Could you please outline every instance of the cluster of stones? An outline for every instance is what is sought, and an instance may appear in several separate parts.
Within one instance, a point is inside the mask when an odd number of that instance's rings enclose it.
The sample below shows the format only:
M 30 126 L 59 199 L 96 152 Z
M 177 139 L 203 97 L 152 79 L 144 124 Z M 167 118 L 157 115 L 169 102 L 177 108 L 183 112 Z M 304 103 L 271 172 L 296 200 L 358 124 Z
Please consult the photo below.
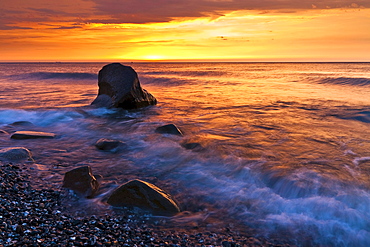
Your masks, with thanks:
M 91 104 L 100 107 L 117 107 L 127 109 L 132 109 L 157 104 L 157 99 L 141 87 L 137 74 L 131 67 L 122 65 L 118 63 L 105 65 L 99 72 L 98 81 L 99 90 L 97 98 Z M 123 184 L 113 192 L 106 202 L 115 207 L 133 206 L 148 210 L 156 214 L 163 214 L 168 215 L 180 212 L 179 207 L 170 194 L 150 183 L 137 179 Z M 70 171 L 65 174 L 63 183 L 63 187 L 70 189 L 80 196 L 87 198 L 93 198 L 98 192 L 100 186 L 99 183 L 93 175 L 90 166 L 83 166 Z M 22 147 L 13 147 L 0 150 L 0 161 L 18 161 L 22 160 L 33 161 L 31 152 L 27 149 Z M 103 151 L 117 152 L 128 147 L 125 143 L 119 140 L 101 138 L 95 144 L 96 148 Z M 19 140 L 26 139 L 34 139 L 43 138 L 48 139 L 57 137 L 54 133 L 41 132 L 37 131 L 23 131 L 25 130 L 12 133 L 10 138 Z M 162 134 L 168 134 L 172 135 L 183 136 L 182 131 L 176 126 L 172 124 L 168 124 L 157 128 L 155 132 Z M 187 149 L 201 150 L 202 146 L 197 143 L 184 143 L 183 146 Z M 33 126 L 32 123 L 25 121 L 14 122 L 12 126 Z M 1 133 L 7 134 L 5 130 Z
M 113 207 L 124 208 L 125 213 L 117 216 L 105 216 L 75 217 L 63 213 L 60 201 L 63 196 L 61 191 L 44 189 L 36 190 L 32 189 L 27 179 L 20 171 L 20 166 L 8 164 L 4 166 L 1 161 L 21 163 L 25 161 L 34 162 L 31 152 L 23 147 L 13 147 L 0 149 L 0 246 L 157 246 L 221 246 L 225 247 L 240 246 L 254 246 L 269 245 L 268 241 L 263 243 L 252 237 L 242 237 L 229 231 L 225 234 L 207 233 L 188 234 L 179 232 L 175 234 L 167 231 L 155 230 L 146 226 L 147 216 L 135 214 L 133 208 L 139 208 L 157 215 L 171 216 L 180 212 L 180 208 L 170 194 L 155 185 L 139 179 L 131 180 L 115 189 L 109 196 L 106 202 Z M 98 107 L 114 107 L 126 109 L 134 109 L 157 104 L 157 99 L 141 87 L 137 74 L 131 67 L 115 63 L 104 66 L 99 73 L 99 90 L 97 98 L 91 104 Z M 100 185 L 89 166 L 81 166 L 70 171 L 65 174 L 62 187 L 74 191 L 76 195 L 85 198 L 93 198 L 98 194 Z M 16 131 L 11 134 L 4 130 L 0 130 L 0 134 L 9 134 L 11 139 L 51 139 L 57 136 L 53 133 L 34 131 Z M 102 138 L 95 143 L 97 149 L 102 151 L 117 152 L 128 147 L 120 140 Z M 172 124 L 157 127 L 155 133 L 166 135 L 184 136 L 183 132 L 176 126 Z M 183 142 L 182 147 L 196 151 L 202 151 L 203 147 L 199 143 Z M 14 122 L 13 126 L 34 126 L 29 121 Z
M 123 184 L 113 191 L 106 203 L 115 207 L 138 207 L 156 214 L 165 215 L 171 215 L 180 212 L 180 209 L 170 194 L 150 183 L 136 179 Z M 93 197 L 98 191 L 99 187 L 99 183 L 93 175 L 89 166 L 81 166 L 66 173 L 63 182 L 63 187 L 70 189 L 82 196 L 89 198 Z
M 170 194 L 153 184 L 137 179 L 123 184 L 115 190 L 113 192 L 106 202 L 114 207 L 138 207 L 159 215 L 172 215 L 180 212 L 180 208 Z M 98 192 L 100 185 L 94 176 L 89 166 L 81 166 L 66 173 L 63 182 L 63 187 L 73 190 L 78 195 L 87 198 L 93 198 Z M 0 148 L 0 161 L 13 162 L 27 161 L 34 162 L 31 151 L 23 147 Z M 98 150 L 114 152 L 127 147 L 125 143 L 119 140 L 101 138 L 94 144 Z M 28 131 L 16 131 L 10 138 L 17 139 L 46 138 L 54 138 L 56 134 L 42 132 Z M 183 136 L 182 131 L 172 123 L 158 128 L 154 131 L 161 134 L 168 134 L 172 135 Z M 194 143 L 187 143 L 184 147 L 190 149 L 199 148 L 198 144 Z
M 29 177 L 22 172 L 23 167 L 19 165 L 4 164 L 0 163 L 0 246 L 221 246 L 225 247 L 240 246 L 272 246 L 269 242 L 246 236 L 241 236 L 226 229 L 220 233 L 189 231 L 182 230 L 178 231 L 156 229 L 150 223 L 148 217 L 126 209 L 124 213 L 98 216 L 74 216 L 63 213 L 60 201 L 64 194 L 60 191 L 48 189 L 34 189 L 30 186 Z

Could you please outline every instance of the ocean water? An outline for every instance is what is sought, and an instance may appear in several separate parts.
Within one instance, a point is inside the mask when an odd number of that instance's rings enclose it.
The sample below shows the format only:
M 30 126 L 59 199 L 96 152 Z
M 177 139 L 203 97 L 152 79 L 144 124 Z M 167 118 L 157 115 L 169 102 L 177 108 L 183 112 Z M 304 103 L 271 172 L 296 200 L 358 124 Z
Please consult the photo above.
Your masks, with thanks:
M 101 193 L 98 197 L 81 203 L 80 208 L 95 207 L 105 212 L 110 209 L 104 204 L 104 197 L 116 187 L 131 179 L 138 178 L 155 184 L 171 193 L 184 212 L 169 220 L 179 224 L 205 225 L 219 227 L 231 225 L 240 229 L 248 229 L 257 235 L 269 238 L 281 238 L 300 246 L 370 246 L 370 63 L 127 63 L 136 70 L 143 87 L 157 97 L 158 105 L 132 111 L 89 107 L 98 92 L 97 73 L 107 63 L 0 63 L 0 128 L 6 131 L 29 130 L 52 132 L 58 137 L 50 140 L 11 140 L 8 135 L 0 134 L 0 148 L 22 146 L 31 150 L 36 163 L 29 165 L 42 181 L 34 186 L 60 188 L 64 173 L 83 164 L 90 165 L 102 184 Z M 118 152 L 103 152 L 96 149 L 94 143 L 101 138 L 119 139 L 128 144 L 127 148 Z M 155 128 L 169 123 L 175 124 L 184 132 L 184 137 L 157 134 Z M 203 150 L 186 150 L 182 145 L 191 142 L 201 143 Z M 30 121 L 32 125 L 13 124 L 18 121 Z

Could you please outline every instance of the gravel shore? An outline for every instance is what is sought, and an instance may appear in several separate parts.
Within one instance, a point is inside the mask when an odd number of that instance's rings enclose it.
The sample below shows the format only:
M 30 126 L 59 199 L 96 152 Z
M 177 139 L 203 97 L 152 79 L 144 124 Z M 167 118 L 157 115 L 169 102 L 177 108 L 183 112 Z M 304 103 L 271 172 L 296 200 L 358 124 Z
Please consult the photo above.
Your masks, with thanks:
M 0 246 L 174 246 L 220 246 L 224 247 L 241 246 L 290 246 L 283 243 L 272 243 L 267 240 L 241 234 L 228 226 L 218 231 L 210 231 L 197 227 L 176 227 L 164 224 L 152 219 L 149 215 L 138 213 L 134 210 L 123 210 L 117 213 L 101 215 L 76 215 L 70 212 L 63 210 L 64 192 L 59 190 L 49 189 L 36 189 L 32 188 L 29 175 L 23 169 L 21 165 L 5 164 L 0 164 Z

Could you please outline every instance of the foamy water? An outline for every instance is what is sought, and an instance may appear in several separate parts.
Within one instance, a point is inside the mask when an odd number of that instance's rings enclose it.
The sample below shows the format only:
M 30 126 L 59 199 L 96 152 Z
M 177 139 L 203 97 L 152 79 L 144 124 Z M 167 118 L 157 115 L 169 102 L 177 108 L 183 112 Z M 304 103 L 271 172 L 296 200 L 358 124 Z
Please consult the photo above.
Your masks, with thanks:
M 0 147 L 23 146 L 31 150 L 37 163 L 34 168 L 47 186 L 59 188 L 65 172 L 82 164 L 90 165 L 94 173 L 103 177 L 101 195 L 88 203 L 100 205 L 105 195 L 120 184 L 134 178 L 151 182 L 171 193 L 187 214 L 172 219 L 179 222 L 190 221 L 203 221 L 217 226 L 232 224 L 253 228 L 257 234 L 273 238 L 278 237 L 285 238 L 297 245 L 346 246 L 370 246 L 370 240 L 370 124 L 370 64 L 366 63 L 286 63 L 160 63 L 130 64 L 138 73 L 142 86 L 157 98 L 159 105 L 136 111 L 90 108 L 90 104 L 97 94 L 97 73 L 104 64 L 63 64 L 0 64 L 0 128 L 9 132 L 20 130 L 36 130 L 56 133 L 58 138 L 50 140 L 13 140 L 5 135 L 0 135 Z M 99 138 L 110 138 L 122 140 L 128 144 L 128 149 L 115 153 L 98 151 L 93 145 Z M 173 122 L 185 133 L 184 137 L 156 134 L 154 128 Z M 205 149 L 198 152 L 184 149 L 182 143 L 199 142 Z M 10 125 L 17 121 L 30 121 L 34 126 Z

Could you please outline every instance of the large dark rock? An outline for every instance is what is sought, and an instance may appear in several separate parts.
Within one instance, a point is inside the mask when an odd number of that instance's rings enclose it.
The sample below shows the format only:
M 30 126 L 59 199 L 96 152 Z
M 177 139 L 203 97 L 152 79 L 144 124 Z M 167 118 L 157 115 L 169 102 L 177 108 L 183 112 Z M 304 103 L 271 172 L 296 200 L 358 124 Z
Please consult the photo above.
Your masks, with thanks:
M 55 137 L 56 135 L 53 133 L 44 132 L 30 131 L 18 131 L 14 133 L 11 136 L 12 139 L 39 139 L 37 138 L 51 139 Z
M 170 134 L 174 135 L 183 136 L 183 134 L 179 128 L 173 124 L 166 124 L 168 125 L 161 126 L 156 128 L 155 132 L 157 133 L 166 134 Z
M 92 174 L 90 166 L 83 166 L 74 169 L 65 173 L 65 174 L 62 187 L 70 189 L 74 191 L 78 194 L 84 197 L 90 198 L 94 196 L 98 190 L 100 186 L 98 181 L 96 179 Z
M 153 184 L 136 179 L 137 180 L 132 180 L 122 185 L 114 191 L 107 201 L 107 203 L 115 207 L 132 206 L 138 207 L 145 210 L 148 210 L 156 214 L 163 215 L 172 215 L 180 212 L 180 209 L 172 198 L 170 194 L 167 193 Z
M 113 63 L 104 66 L 99 72 L 98 77 L 98 83 L 99 89 L 97 98 L 91 104 L 100 107 L 113 107 L 127 109 L 134 109 L 156 104 L 158 102 L 153 95 L 141 88 L 137 73 L 129 66 L 125 66 L 119 63 Z
M 9 147 L 11 148 L 6 148 L 0 149 L 0 161 L 19 161 L 24 160 L 33 161 L 31 152 L 26 148 L 22 147 Z

